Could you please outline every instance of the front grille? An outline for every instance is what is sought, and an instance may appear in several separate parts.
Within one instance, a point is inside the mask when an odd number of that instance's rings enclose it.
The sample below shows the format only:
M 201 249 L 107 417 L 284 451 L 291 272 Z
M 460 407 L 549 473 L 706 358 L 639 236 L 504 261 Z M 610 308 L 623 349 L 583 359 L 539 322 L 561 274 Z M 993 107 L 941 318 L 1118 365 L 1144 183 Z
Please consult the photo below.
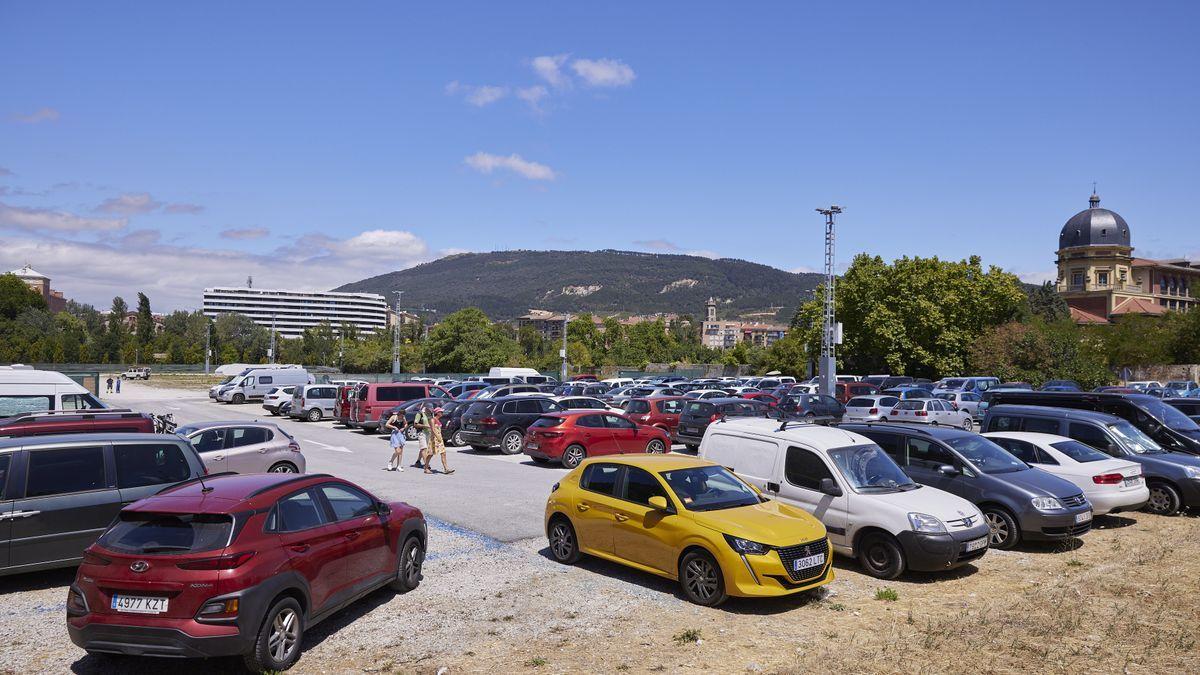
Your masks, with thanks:
M 1060 499 L 1061 504 L 1065 507 L 1075 507 L 1084 505 L 1087 501 L 1085 496 L 1081 493 L 1077 494 L 1077 495 Z
M 1090 531 L 1092 525 L 1091 521 L 1085 523 L 1064 527 L 1047 527 L 1042 530 L 1045 535 L 1052 536 L 1063 536 L 1078 537 L 1083 535 Z
M 828 539 L 823 539 L 805 544 L 790 547 L 778 548 L 776 550 L 789 576 L 793 582 L 802 582 L 812 580 L 821 576 L 830 559 L 830 549 Z M 825 554 L 825 564 L 799 570 L 794 569 L 794 560 L 819 554 Z
M 977 524 L 978 518 L 974 516 L 970 516 L 959 519 L 947 521 L 947 524 L 956 529 L 969 529 Z

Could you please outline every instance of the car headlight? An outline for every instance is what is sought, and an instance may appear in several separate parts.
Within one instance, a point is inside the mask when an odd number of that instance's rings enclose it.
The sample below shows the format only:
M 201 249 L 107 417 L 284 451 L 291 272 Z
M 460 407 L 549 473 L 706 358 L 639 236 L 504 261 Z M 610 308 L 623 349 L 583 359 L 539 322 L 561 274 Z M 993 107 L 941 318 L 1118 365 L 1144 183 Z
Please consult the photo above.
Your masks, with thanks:
M 1200 479 L 1200 468 L 1195 467 L 1185 466 L 1184 469 L 1185 474 L 1188 478 L 1195 479 Z
M 908 519 L 914 531 L 928 533 L 943 533 L 947 531 L 943 522 L 939 519 L 930 515 L 919 513 L 908 513 Z
M 770 550 L 768 546 L 760 543 L 726 534 L 725 538 L 729 544 L 736 552 L 746 555 L 765 555 Z
M 1034 508 L 1041 511 L 1061 510 L 1064 508 L 1057 498 L 1049 497 L 1036 497 L 1031 500 L 1031 502 Z

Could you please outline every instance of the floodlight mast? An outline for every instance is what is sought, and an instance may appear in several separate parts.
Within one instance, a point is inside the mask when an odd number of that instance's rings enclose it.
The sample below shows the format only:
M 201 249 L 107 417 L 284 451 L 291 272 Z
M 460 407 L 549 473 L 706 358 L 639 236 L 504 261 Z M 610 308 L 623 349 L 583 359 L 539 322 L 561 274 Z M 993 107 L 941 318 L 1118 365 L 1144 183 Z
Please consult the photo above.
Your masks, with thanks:
M 836 359 L 837 327 L 835 313 L 835 215 L 842 213 L 844 209 L 836 204 L 826 208 L 816 208 L 817 212 L 825 216 L 825 274 L 821 353 L 819 363 L 819 393 L 832 396 L 835 394 L 836 377 Z

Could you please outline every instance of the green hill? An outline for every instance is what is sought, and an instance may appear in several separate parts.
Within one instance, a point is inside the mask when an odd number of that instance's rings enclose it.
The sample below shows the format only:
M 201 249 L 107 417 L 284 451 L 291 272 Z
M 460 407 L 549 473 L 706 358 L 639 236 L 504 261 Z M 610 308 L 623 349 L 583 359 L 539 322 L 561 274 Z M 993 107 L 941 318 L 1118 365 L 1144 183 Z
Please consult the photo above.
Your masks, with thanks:
M 755 318 L 788 322 L 798 305 L 810 296 L 823 277 L 818 274 L 797 274 L 742 260 L 608 250 L 596 251 L 516 251 L 458 254 L 406 269 L 343 285 L 335 291 L 380 293 L 393 300 L 393 290 L 404 290 L 403 305 L 435 309 L 442 314 L 475 305 L 495 319 L 513 319 L 532 308 L 556 311 L 643 314 L 668 311 L 702 318 L 708 297 L 718 299 L 718 316 L 726 318 L 763 312 L 773 314 Z

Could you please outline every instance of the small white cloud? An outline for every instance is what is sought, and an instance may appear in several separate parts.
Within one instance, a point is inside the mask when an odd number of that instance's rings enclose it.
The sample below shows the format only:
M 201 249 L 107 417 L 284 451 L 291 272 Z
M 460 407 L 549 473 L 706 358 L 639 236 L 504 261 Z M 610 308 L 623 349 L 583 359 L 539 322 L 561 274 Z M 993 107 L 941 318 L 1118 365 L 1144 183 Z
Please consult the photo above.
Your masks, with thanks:
M 47 209 L 18 207 L 0 203 L 0 228 L 24 230 L 31 232 L 51 231 L 56 232 L 110 231 L 122 229 L 126 226 L 127 220 L 123 218 L 117 219 L 85 218 L 69 213 Z
M 478 152 L 465 158 L 463 162 L 480 173 L 490 174 L 499 169 L 512 171 L 530 180 L 551 181 L 556 178 L 556 173 L 548 166 L 535 162 L 526 160 L 519 155 L 514 153 L 506 157 L 482 152 Z
M 719 253 L 709 250 L 692 250 L 684 253 L 685 255 L 694 256 L 712 259 L 718 259 L 722 257 Z
M 163 208 L 163 212 L 169 214 L 198 214 L 204 212 L 204 207 L 201 205 L 186 203 L 172 203 L 167 205 Z
M 541 102 L 549 93 L 548 89 L 544 86 L 540 85 L 536 85 L 528 87 L 519 88 L 516 93 L 517 98 L 523 101 L 530 106 L 530 108 L 537 112 L 542 112 Z
M 469 85 L 454 81 L 446 85 L 445 90 L 448 95 L 456 96 L 461 95 L 470 104 L 479 107 L 484 107 L 500 100 L 507 96 L 509 92 L 507 87 L 488 85 Z
M 236 228 L 223 230 L 218 234 L 221 238 L 233 240 L 245 240 L 260 239 L 269 235 L 269 229 L 264 227 L 258 227 L 256 228 Z
M 108 199 L 103 202 L 94 209 L 95 212 L 102 213 L 125 215 L 133 215 L 149 213 L 158 209 L 162 204 L 156 201 L 147 193 L 135 193 L 133 194 L 122 194 L 117 197 Z
M 562 72 L 561 67 L 568 57 L 566 54 L 538 56 L 530 60 L 530 64 L 535 73 L 549 84 L 557 88 L 562 88 L 570 85 L 570 79 Z
M 48 107 L 44 107 L 28 115 L 14 115 L 10 118 L 15 122 L 25 124 L 38 124 L 44 122 L 51 122 L 60 119 L 60 113 L 56 109 Z
M 1025 272 L 1019 271 L 1015 272 L 1019 279 L 1026 283 L 1040 285 L 1048 281 L 1053 282 L 1057 281 L 1058 277 L 1057 270 L 1044 270 L 1040 271 Z
M 638 240 L 633 242 L 636 246 L 654 251 L 675 253 L 682 250 L 678 245 L 670 241 L 663 239 L 654 239 L 650 240 Z
M 576 59 L 571 64 L 571 68 L 588 86 L 597 87 L 622 87 L 631 85 L 636 76 L 632 68 L 618 60 L 608 59 L 589 60 L 585 59 Z
M 800 266 L 790 270 L 790 272 L 798 274 L 805 274 L 818 273 L 822 271 L 815 268 L 804 266 Z

